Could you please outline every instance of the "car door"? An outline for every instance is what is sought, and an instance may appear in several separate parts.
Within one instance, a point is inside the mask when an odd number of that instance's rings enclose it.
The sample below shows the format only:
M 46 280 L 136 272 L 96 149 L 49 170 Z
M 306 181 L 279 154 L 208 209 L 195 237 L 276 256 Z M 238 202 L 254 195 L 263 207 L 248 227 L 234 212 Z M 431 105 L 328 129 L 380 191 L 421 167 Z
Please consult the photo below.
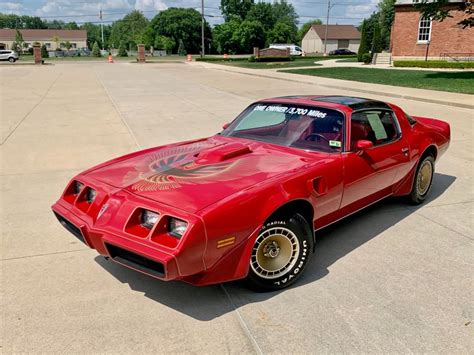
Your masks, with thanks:
M 0 51 L 0 60 L 4 60 L 8 58 L 7 57 L 6 53 L 8 53 L 7 51 L 1 50 Z
M 350 151 L 344 154 L 344 189 L 341 208 L 352 206 L 357 209 L 391 194 L 391 190 L 400 167 L 410 162 L 408 145 L 402 134 L 400 127 L 393 111 L 386 109 L 367 109 L 353 112 L 350 119 Z M 356 143 L 361 140 L 370 141 L 374 146 L 362 150 L 356 148 Z

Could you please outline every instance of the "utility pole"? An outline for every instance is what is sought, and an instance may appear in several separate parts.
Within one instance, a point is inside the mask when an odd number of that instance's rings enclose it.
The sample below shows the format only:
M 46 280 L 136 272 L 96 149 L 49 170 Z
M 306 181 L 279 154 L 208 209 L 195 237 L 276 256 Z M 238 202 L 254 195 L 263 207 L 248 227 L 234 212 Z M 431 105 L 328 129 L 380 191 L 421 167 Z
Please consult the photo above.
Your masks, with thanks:
M 101 23 L 101 34 L 102 46 L 102 50 L 104 50 L 104 34 L 103 30 L 102 11 L 101 6 L 99 12 L 99 16 Z
M 324 55 L 327 55 L 327 42 L 328 28 L 330 11 L 331 7 L 331 3 L 330 0 L 328 0 L 327 5 L 327 9 L 326 24 L 325 29 L 324 46 Z
M 201 57 L 202 59 L 205 55 L 205 37 L 204 39 L 205 33 L 205 26 L 204 7 L 204 0 L 201 0 L 201 11 L 202 17 L 201 36 L 201 41 L 202 39 L 201 48 Z

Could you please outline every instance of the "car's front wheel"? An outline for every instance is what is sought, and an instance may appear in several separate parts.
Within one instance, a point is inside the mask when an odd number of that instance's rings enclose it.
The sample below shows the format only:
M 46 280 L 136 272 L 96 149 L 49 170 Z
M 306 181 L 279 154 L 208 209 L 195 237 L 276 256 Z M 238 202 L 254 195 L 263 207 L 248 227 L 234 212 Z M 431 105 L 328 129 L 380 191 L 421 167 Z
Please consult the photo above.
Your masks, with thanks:
M 423 202 L 426 198 L 430 190 L 432 185 L 435 168 L 435 163 L 434 159 L 430 154 L 419 161 L 417 168 L 411 192 L 409 196 L 411 203 L 415 204 L 419 204 Z
M 11 57 L 7 60 L 11 63 L 13 63 L 17 60 L 15 58 Z
M 271 291 L 284 288 L 295 282 L 302 273 L 310 259 L 312 253 L 313 237 L 308 224 L 300 214 L 296 214 L 287 220 L 277 220 L 269 222 L 264 226 L 257 237 L 251 254 L 249 272 L 247 279 L 249 286 L 254 289 L 260 291 Z

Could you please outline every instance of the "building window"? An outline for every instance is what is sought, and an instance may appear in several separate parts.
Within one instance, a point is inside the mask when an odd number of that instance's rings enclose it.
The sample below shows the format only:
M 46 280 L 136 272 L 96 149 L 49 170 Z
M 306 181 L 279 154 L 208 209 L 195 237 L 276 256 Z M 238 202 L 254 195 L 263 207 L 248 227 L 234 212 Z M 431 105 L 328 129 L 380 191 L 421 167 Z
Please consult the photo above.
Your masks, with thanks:
M 424 43 L 428 42 L 431 38 L 431 26 L 432 22 L 430 18 L 426 18 L 422 17 L 420 20 L 419 24 L 418 33 L 418 42 Z
M 46 48 L 49 49 L 51 48 L 51 44 L 49 43 L 45 43 Z

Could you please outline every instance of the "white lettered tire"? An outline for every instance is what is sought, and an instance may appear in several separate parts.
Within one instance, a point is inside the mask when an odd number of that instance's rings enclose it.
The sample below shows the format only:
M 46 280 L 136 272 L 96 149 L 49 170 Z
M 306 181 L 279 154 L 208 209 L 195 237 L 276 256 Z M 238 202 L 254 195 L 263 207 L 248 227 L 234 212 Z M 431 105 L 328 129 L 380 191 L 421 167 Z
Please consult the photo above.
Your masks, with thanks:
M 294 283 L 300 276 L 304 270 L 312 255 L 313 247 L 313 237 L 307 221 L 300 214 L 296 214 L 287 220 L 277 220 L 269 222 L 263 227 L 256 239 L 250 258 L 249 273 L 247 279 L 249 286 L 254 289 L 260 291 L 270 291 L 282 289 Z

